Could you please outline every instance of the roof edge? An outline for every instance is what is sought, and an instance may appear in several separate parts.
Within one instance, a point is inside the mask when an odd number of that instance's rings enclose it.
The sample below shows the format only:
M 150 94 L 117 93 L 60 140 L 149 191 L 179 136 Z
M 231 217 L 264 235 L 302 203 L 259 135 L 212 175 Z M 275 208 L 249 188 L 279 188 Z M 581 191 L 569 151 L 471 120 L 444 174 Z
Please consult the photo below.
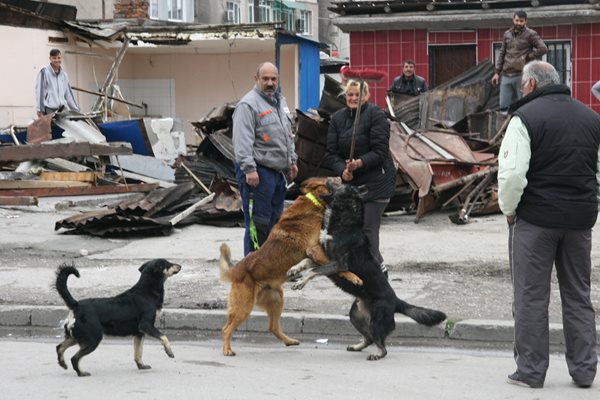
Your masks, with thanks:
M 346 33 L 358 31 L 370 31 L 386 29 L 394 30 L 401 29 L 407 29 L 464 30 L 482 28 L 501 28 L 509 26 L 514 10 L 483 10 L 445 11 L 418 12 L 399 14 L 348 16 L 341 16 L 333 19 L 333 23 Z M 528 10 L 528 25 L 533 26 L 574 24 L 587 23 L 596 23 L 600 21 L 600 4 L 593 5 L 580 5 L 576 7 L 567 5 L 557 6 L 539 7 L 534 10 Z

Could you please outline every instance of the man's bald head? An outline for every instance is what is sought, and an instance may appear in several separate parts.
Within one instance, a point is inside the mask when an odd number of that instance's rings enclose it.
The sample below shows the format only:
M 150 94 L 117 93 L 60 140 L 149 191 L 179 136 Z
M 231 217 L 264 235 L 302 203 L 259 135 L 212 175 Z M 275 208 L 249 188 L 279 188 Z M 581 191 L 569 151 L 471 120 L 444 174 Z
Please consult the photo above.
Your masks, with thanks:
M 256 84 L 262 93 L 270 97 L 274 96 L 277 91 L 278 85 L 279 75 L 278 70 L 276 66 L 270 62 L 264 62 L 259 64 L 255 77 Z

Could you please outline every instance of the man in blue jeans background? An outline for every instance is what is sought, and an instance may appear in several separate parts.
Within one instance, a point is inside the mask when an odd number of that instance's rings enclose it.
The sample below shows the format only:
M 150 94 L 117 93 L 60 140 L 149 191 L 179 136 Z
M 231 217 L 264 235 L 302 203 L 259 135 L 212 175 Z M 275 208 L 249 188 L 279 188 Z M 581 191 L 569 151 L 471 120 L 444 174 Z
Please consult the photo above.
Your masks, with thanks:
M 294 180 L 298 172 L 290 112 L 285 99 L 278 91 L 279 72 L 276 66 L 268 61 L 258 66 L 255 77 L 255 86 L 238 102 L 233 117 L 233 144 L 235 157 L 236 173 L 242 199 L 246 232 L 244 239 L 244 256 L 260 247 L 281 215 L 287 188 L 287 179 Z

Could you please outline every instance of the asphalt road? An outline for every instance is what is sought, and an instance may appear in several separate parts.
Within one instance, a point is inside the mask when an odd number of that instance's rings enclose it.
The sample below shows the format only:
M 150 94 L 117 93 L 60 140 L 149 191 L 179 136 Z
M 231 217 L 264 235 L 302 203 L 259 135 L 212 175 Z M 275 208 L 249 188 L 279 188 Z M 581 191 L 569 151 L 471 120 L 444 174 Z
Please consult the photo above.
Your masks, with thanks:
M 571 384 L 563 355 L 553 353 L 545 387 L 541 389 L 522 388 L 506 383 L 505 378 L 515 367 L 509 351 L 476 351 L 451 348 L 411 347 L 394 346 L 389 348 L 388 357 L 378 361 L 366 361 L 366 352 L 352 353 L 345 350 L 346 344 L 330 340 L 328 344 L 306 343 L 297 347 L 287 348 L 270 340 L 254 342 L 238 338 L 237 346 L 241 351 L 236 357 L 224 357 L 220 351 L 220 341 L 212 339 L 192 342 L 172 340 L 175 359 L 168 358 L 158 343 L 146 340 L 144 360 L 153 369 L 140 371 L 135 368 L 131 340 L 106 339 L 96 351 L 82 360 L 80 366 L 91 373 L 91 377 L 79 378 L 72 369 L 64 370 L 56 363 L 55 346 L 62 338 L 0 338 L 1 399 L 84 399 L 88 400 L 181 399 L 333 399 L 352 399 L 485 400 L 504 399 L 533 400 L 600 399 L 600 384 L 588 389 L 580 389 Z M 71 348 L 66 354 L 67 361 L 75 351 Z

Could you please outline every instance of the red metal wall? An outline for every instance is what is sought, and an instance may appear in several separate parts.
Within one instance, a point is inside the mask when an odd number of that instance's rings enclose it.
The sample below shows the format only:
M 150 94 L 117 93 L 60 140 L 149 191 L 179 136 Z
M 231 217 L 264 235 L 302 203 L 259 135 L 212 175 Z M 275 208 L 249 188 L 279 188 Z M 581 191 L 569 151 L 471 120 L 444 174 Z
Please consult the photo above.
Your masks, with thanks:
M 350 59 L 352 68 L 372 68 L 386 72 L 388 76 L 384 81 L 370 84 L 372 94 L 371 101 L 381 106 L 385 106 L 385 94 L 394 78 L 402 73 L 403 60 L 412 59 L 416 62 L 416 73 L 429 81 L 428 45 L 469 44 L 477 44 L 477 62 L 492 58 L 493 43 L 500 42 L 506 27 L 502 29 L 480 29 L 476 31 L 444 32 L 429 32 L 419 29 L 354 32 L 350 33 Z M 580 24 L 533 27 L 544 40 L 554 40 L 571 41 L 572 71 L 572 88 L 573 96 L 600 113 L 600 102 L 591 95 L 591 87 L 600 77 L 600 22 L 591 24 Z

